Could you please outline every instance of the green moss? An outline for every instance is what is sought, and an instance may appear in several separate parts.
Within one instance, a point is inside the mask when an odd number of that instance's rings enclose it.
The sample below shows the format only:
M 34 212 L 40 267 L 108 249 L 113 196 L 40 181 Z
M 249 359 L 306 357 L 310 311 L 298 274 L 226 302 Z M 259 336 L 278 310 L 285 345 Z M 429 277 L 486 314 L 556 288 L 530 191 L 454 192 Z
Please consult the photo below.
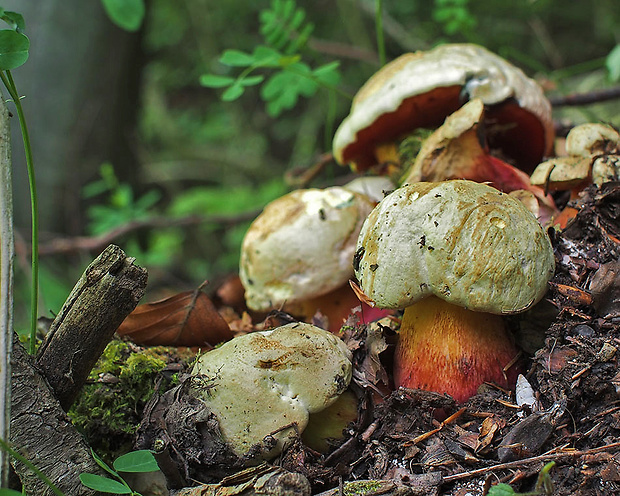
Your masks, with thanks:
M 141 419 L 143 408 L 153 394 L 158 378 L 162 377 L 160 373 L 171 360 L 170 355 L 176 350 L 163 347 L 141 348 L 131 343 L 113 339 L 108 345 L 90 375 L 88 384 L 84 386 L 80 395 L 68 413 L 74 424 L 85 436 L 96 451 L 114 457 L 118 454 L 130 450 L 133 442 L 133 436 Z M 178 361 L 178 357 L 174 357 L 173 361 Z M 168 384 L 161 386 L 167 388 Z
M 367 494 L 371 494 L 375 492 L 382 487 L 382 483 L 379 481 L 355 481 L 351 482 L 345 483 L 343 492 L 347 496 L 362 495 Z

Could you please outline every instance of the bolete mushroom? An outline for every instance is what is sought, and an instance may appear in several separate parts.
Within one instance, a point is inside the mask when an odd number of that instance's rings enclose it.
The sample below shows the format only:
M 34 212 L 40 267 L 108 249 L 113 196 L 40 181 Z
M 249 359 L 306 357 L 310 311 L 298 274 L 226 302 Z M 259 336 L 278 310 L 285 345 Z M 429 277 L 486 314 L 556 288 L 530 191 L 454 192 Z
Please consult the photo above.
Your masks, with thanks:
M 553 199 L 538 186 L 532 186 L 528 174 L 491 154 L 486 139 L 484 122 L 485 108 L 481 100 L 477 98 L 467 103 L 446 118 L 445 122 L 426 139 L 403 181 L 404 183 L 425 182 L 434 182 L 452 179 L 466 179 L 478 182 L 484 182 L 504 192 L 521 191 L 529 191 L 537 200 L 534 210 L 539 221 L 543 222 L 557 212 Z
M 550 241 L 542 227 L 521 202 L 487 185 L 464 180 L 455 180 L 436 183 L 419 183 L 403 186 L 386 197 L 369 215 L 360 232 L 354 265 L 361 292 L 369 304 L 382 308 L 405 309 L 395 352 L 394 377 L 396 386 L 424 389 L 449 394 L 460 402 L 472 396 L 483 382 L 488 381 L 508 387 L 516 377 L 516 371 L 504 371 L 518 354 L 502 316 L 523 312 L 540 300 L 554 271 L 554 256 Z
M 330 406 L 348 387 L 352 373 L 351 354 L 342 341 L 332 334 L 307 323 L 292 323 L 269 331 L 255 332 L 237 337 L 221 346 L 200 356 L 193 368 L 191 375 L 198 379 L 191 382 L 190 394 L 199 399 L 208 413 L 216 418 L 219 431 L 227 446 L 240 458 L 252 462 L 277 456 L 288 439 L 302 433 L 309 421 L 309 416 Z
M 583 189 L 593 183 L 600 186 L 605 182 L 616 180 L 620 177 L 620 133 L 609 125 L 588 123 L 576 126 L 568 133 L 565 145 L 567 156 L 555 157 L 539 164 L 533 172 L 530 180 L 533 185 L 538 186 L 550 191 L 570 191 L 569 201 L 576 200 Z M 567 206 L 554 218 L 553 223 L 564 229 L 568 223 L 577 214 L 577 209 L 571 206 Z
M 364 195 L 341 187 L 296 190 L 268 204 L 251 225 L 244 238 L 241 249 L 240 276 L 244 288 L 247 305 L 253 310 L 262 311 L 281 308 L 309 322 L 318 310 L 328 317 L 330 330 L 337 331 L 352 309 L 360 304 L 347 283 L 354 273 L 351 264 L 359 231 L 364 220 L 376 203 Z
M 552 150 L 554 135 L 550 104 L 537 83 L 507 61 L 484 48 L 473 44 L 445 44 L 426 52 L 407 53 L 387 64 L 367 81 L 354 98 L 350 114 L 339 126 L 333 141 L 333 155 L 340 164 L 350 164 L 354 170 L 363 171 L 382 161 L 377 152 L 393 156 L 389 146 L 418 128 L 435 128 L 469 99 L 480 98 L 487 108 L 485 122 L 488 128 L 488 140 L 491 148 L 497 148 L 528 173 Z

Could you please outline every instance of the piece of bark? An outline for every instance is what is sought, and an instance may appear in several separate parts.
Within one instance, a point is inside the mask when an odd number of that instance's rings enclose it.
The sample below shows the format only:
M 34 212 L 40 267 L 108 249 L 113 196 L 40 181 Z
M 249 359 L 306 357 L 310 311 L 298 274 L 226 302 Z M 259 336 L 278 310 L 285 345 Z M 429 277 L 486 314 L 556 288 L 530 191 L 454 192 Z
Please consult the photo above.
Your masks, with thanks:
M 12 447 L 25 457 L 67 495 L 76 496 L 97 496 L 101 494 L 82 485 L 79 479 L 79 474 L 85 472 L 106 475 L 98 466 L 91 455 L 89 447 L 70 421 L 45 380 L 32 363 L 32 358 L 15 337 L 11 360 L 12 368 L 12 390 L 10 440 Z M 27 494 L 43 496 L 53 496 L 53 491 L 32 471 L 21 462 L 13 460 L 13 466 Z
M 118 327 L 136 306 L 144 294 L 147 280 L 147 270 L 133 264 L 134 259 L 128 257 L 118 246 L 110 245 L 91 263 L 73 289 L 51 326 L 46 339 L 37 353 L 36 364 L 48 381 L 64 410 L 68 410 L 91 370 Z

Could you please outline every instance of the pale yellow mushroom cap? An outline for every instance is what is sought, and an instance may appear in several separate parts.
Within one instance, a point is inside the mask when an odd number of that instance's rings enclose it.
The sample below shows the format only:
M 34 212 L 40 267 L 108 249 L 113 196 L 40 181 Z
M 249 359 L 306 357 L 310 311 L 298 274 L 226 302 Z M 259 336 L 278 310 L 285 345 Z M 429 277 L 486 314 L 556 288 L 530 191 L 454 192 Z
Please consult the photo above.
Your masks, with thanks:
M 372 165 L 373 150 L 379 144 L 395 140 L 418 127 L 436 127 L 465 102 L 462 93 L 469 99 L 480 98 L 491 112 L 488 119 L 497 123 L 496 129 L 490 133 L 490 139 L 509 148 L 508 154 L 521 154 L 531 170 L 553 147 L 554 132 L 550 104 L 539 85 L 510 63 L 484 48 L 474 44 L 446 44 L 429 51 L 405 54 L 389 63 L 369 79 L 354 98 L 350 113 L 337 130 L 333 143 L 333 155 L 342 164 L 351 163 L 360 171 Z M 497 105 L 509 101 L 515 102 L 511 105 Z
M 417 183 L 401 187 L 388 196 L 371 212 L 361 230 L 355 260 L 356 276 L 365 295 L 380 308 L 404 308 L 429 295 L 435 295 L 449 302 L 471 310 L 499 314 L 510 314 L 524 311 L 541 299 L 554 272 L 554 256 L 549 238 L 534 216 L 520 201 L 487 185 L 461 180 L 434 183 Z
M 253 446 L 272 434 L 277 443 L 274 449 L 258 458 L 270 458 L 278 454 L 286 440 L 295 435 L 295 431 L 290 425 L 295 422 L 299 433 L 303 431 L 308 422 L 309 415 L 330 406 L 348 386 L 352 375 L 351 354 L 342 341 L 329 332 L 305 323 L 293 323 L 268 331 L 251 333 L 237 337 L 221 346 L 200 356 L 193 369 L 192 375 L 201 377 L 201 381 L 193 381 L 191 392 L 203 402 L 208 410 L 216 417 L 222 437 L 235 453 L 241 457 Z
M 359 231 L 364 220 L 374 205 L 367 197 L 340 187 L 332 187 L 324 189 L 308 189 L 294 191 L 269 203 L 248 229 L 242 244 L 240 263 L 240 278 L 245 289 L 246 302 L 252 310 L 265 310 L 327 293 L 346 283 L 353 275 L 352 260 Z
M 568 155 L 575 156 L 589 157 L 593 155 L 606 154 L 618 154 L 620 151 L 620 135 L 617 130 L 610 126 L 605 124 L 595 123 L 587 123 L 574 127 L 568 134 L 566 138 L 566 151 Z

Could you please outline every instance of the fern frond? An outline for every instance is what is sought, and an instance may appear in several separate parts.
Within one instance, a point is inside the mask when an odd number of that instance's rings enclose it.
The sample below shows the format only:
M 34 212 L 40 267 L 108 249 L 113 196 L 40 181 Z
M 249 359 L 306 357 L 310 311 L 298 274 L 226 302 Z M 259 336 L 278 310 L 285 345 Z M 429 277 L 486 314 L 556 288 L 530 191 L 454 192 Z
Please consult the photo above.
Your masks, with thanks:
M 295 0 L 272 0 L 271 8 L 261 12 L 260 19 L 261 24 L 260 31 L 268 45 L 278 50 L 287 55 L 291 55 L 297 53 L 304 47 L 313 31 L 314 27 L 312 23 L 306 21 L 306 13 L 303 8 L 297 6 Z

